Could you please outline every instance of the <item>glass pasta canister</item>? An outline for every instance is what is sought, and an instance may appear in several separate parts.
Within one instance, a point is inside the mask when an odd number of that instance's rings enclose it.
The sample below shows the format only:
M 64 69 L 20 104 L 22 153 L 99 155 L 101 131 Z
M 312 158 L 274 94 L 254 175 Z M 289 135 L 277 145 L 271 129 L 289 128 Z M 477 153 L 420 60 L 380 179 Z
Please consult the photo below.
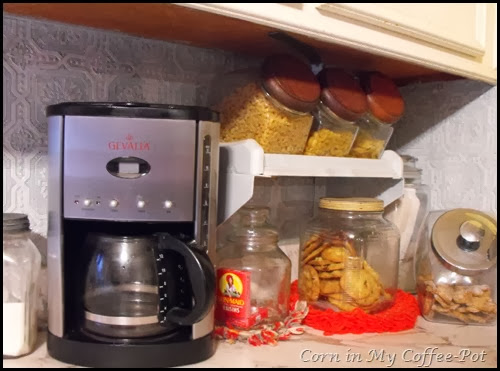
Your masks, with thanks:
M 329 68 L 321 71 L 318 76 L 321 87 L 321 99 L 314 114 L 315 119 L 313 125 L 305 150 L 305 155 L 346 157 L 348 155 L 358 132 L 358 127 L 353 123 L 366 113 L 368 109 L 367 99 L 357 80 L 353 76 L 342 70 L 338 69 Z
M 380 73 L 376 72 L 361 74 L 361 80 L 362 86 L 366 94 L 369 108 L 366 114 L 356 122 L 359 127 L 359 131 L 350 152 L 350 157 L 362 158 L 379 159 L 382 155 L 392 135 L 394 128 L 391 126 L 400 119 L 404 112 L 404 101 L 396 85 L 391 79 Z
M 445 211 L 433 211 L 428 214 L 421 236 L 416 257 L 416 275 L 418 300 L 421 312 L 426 320 L 437 322 L 478 325 L 490 325 L 496 323 L 497 312 L 497 221 L 492 217 L 475 209 L 454 209 Z
M 397 288 L 399 253 L 399 233 L 395 225 L 383 218 L 383 201 L 371 198 L 321 198 L 319 205 L 318 216 L 309 222 L 301 235 L 298 290 L 300 298 L 317 307 L 326 309 L 331 308 L 338 311 L 350 311 L 358 307 L 368 313 L 378 312 L 392 306 Z
M 250 139 L 256 140 L 266 153 L 303 154 L 313 119 L 312 112 L 318 103 L 320 92 L 320 86 L 310 67 L 295 57 L 283 54 L 267 57 L 260 69 L 253 69 L 231 72 L 218 79 L 211 94 L 212 105 L 214 109 L 220 112 L 221 126 L 221 142 L 229 142 Z

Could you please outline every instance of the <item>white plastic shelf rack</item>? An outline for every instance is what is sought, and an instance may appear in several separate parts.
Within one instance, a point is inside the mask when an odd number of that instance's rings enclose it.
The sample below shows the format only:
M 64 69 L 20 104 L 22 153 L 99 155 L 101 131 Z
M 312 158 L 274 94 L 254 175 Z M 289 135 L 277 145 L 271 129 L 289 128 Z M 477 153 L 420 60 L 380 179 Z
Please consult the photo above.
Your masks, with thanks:
M 220 149 L 219 182 L 219 221 L 225 220 L 236 211 L 252 197 L 255 177 L 291 176 L 307 177 L 380 178 L 402 180 L 403 172 L 403 163 L 401 157 L 393 151 L 386 150 L 381 159 L 364 159 L 295 155 L 273 154 L 265 154 L 262 148 L 256 141 L 250 139 L 241 141 L 221 144 Z M 397 183 L 396 188 L 391 191 L 391 198 L 396 199 L 402 194 L 403 181 Z

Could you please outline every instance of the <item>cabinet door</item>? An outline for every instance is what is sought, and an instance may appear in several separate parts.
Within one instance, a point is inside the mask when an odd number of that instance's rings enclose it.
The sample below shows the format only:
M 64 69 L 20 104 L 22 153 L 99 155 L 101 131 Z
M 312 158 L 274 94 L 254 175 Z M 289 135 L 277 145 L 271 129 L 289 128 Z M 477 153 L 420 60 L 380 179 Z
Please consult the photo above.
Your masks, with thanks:
M 455 3 L 451 4 L 443 3 L 325 3 L 318 6 L 319 9 L 352 19 L 366 24 L 370 24 L 379 27 L 423 41 L 475 57 L 483 56 L 485 52 L 487 7 L 486 3 Z

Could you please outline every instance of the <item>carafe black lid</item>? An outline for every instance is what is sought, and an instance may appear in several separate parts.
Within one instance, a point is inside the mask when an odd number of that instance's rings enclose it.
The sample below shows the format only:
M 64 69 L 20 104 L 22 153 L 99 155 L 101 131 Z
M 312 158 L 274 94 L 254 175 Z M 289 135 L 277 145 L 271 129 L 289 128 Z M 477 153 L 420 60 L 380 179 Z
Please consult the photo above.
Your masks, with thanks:
M 155 104 L 128 102 L 66 102 L 48 106 L 46 110 L 46 116 L 98 116 L 146 118 L 155 118 L 219 122 L 219 114 L 205 107 L 162 104 Z

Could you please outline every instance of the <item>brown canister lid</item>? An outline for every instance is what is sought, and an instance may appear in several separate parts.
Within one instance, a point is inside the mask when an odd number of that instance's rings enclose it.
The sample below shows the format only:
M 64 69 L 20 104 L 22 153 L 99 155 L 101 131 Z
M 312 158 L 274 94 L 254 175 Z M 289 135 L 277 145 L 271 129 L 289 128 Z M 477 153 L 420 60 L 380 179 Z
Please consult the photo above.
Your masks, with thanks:
M 367 97 L 357 80 L 350 74 L 340 69 L 327 68 L 321 71 L 318 77 L 321 87 L 321 102 L 325 105 L 335 114 L 341 118 L 348 121 L 355 121 L 365 114 L 368 109 Z
M 497 242 L 496 238 L 497 232 L 497 224 L 495 219 L 484 213 L 473 209 L 454 209 L 443 214 L 437 219 L 432 228 L 431 237 L 432 246 L 438 256 L 442 259 L 450 266 L 458 270 L 462 273 L 469 274 L 480 271 L 488 270 L 496 264 L 497 256 Z
M 313 110 L 319 101 L 320 91 L 320 85 L 309 66 L 293 56 L 284 54 L 278 54 L 266 58 L 262 67 L 262 71 L 263 87 L 272 97 L 285 106 L 290 109 L 301 112 L 309 112 Z
M 323 209 L 346 211 L 378 212 L 384 210 L 384 204 L 382 200 L 375 198 L 363 198 L 358 197 L 354 198 L 321 198 L 319 203 L 319 207 Z
M 362 76 L 362 85 L 367 97 L 369 107 L 373 116 L 382 123 L 391 124 L 400 119 L 404 112 L 404 101 L 395 83 L 388 77 L 378 72 L 372 72 Z

